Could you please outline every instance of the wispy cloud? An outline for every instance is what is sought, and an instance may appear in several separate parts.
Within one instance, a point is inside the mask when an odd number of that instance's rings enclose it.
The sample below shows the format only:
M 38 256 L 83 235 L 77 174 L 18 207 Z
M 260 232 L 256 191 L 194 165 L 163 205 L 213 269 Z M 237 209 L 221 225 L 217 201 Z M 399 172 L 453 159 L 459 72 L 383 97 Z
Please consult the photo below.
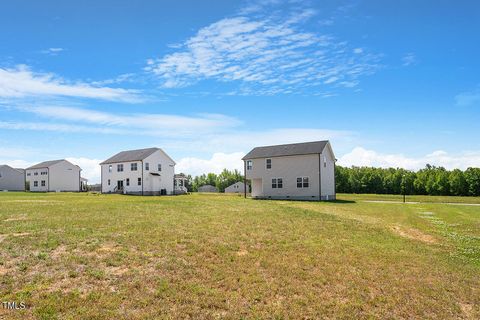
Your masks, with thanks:
M 315 15 L 315 11 L 305 8 L 286 14 L 259 15 L 258 11 L 262 10 L 263 6 L 253 5 L 247 10 L 241 11 L 238 15 L 220 20 L 201 29 L 172 53 L 159 58 L 148 60 L 146 70 L 157 76 L 161 81 L 164 88 L 186 87 L 204 79 L 211 79 L 221 82 L 239 82 L 239 89 L 232 92 L 264 95 L 282 93 L 297 93 L 308 88 L 328 87 L 350 87 L 357 84 L 360 77 L 374 72 L 379 68 L 378 57 L 360 48 L 353 49 L 345 42 L 337 40 L 333 36 L 304 31 L 302 25 Z
M 0 98 L 4 98 L 53 97 L 87 98 L 101 100 L 131 103 L 136 103 L 144 101 L 139 91 L 120 88 L 114 88 L 102 86 L 96 86 L 90 83 L 80 82 L 71 82 L 61 78 L 51 73 L 45 73 L 33 72 L 27 65 L 18 65 L 14 68 L 0 68 Z
M 480 104 L 480 87 L 475 90 L 461 93 L 455 96 L 456 105 L 459 106 L 467 106 L 476 105 Z
M 350 152 L 340 157 L 337 164 L 344 166 L 360 166 L 391 167 L 399 167 L 412 170 L 417 170 L 425 167 L 426 164 L 442 166 L 448 169 L 454 169 L 456 168 L 465 169 L 469 167 L 480 167 L 480 152 L 465 152 L 453 155 L 441 150 L 433 152 L 424 156 L 416 157 L 409 157 L 402 154 L 385 154 L 370 150 L 360 147 L 356 147 Z
M 57 47 L 53 47 L 51 48 L 45 49 L 41 51 L 41 53 L 54 56 L 55 55 L 57 55 L 66 50 L 63 48 Z
M 220 114 L 199 114 L 191 116 L 187 116 L 171 114 L 145 113 L 126 113 L 122 114 L 99 111 L 77 107 L 57 106 L 45 106 L 14 106 L 15 110 L 34 114 L 48 119 L 48 121 L 56 120 L 64 121 L 61 123 L 54 123 L 32 122 L 28 123 L 20 122 L 0 122 L 0 128 L 8 129 L 27 130 L 41 130 L 71 132 L 96 132 L 108 134 L 160 135 L 169 136 L 196 135 L 200 133 L 206 133 L 217 132 L 240 125 L 242 123 L 238 119 Z
M 402 58 L 402 62 L 403 66 L 408 66 L 416 64 L 419 61 L 414 53 L 406 53 Z

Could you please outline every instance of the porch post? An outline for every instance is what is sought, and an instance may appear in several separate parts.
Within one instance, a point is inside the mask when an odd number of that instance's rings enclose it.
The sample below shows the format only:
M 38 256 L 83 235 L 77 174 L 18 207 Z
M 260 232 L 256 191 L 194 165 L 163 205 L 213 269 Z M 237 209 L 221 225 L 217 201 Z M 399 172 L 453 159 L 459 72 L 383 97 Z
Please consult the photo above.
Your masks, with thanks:
M 246 198 L 247 194 L 247 186 L 246 171 L 246 160 L 244 160 L 244 198 Z

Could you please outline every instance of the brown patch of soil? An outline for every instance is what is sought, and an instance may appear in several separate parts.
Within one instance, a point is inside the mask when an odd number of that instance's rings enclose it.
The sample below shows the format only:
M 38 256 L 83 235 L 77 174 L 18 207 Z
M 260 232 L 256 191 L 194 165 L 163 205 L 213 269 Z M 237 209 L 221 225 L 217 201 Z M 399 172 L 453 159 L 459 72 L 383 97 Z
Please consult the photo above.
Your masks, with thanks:
M 465 315 L 467 319 L 474 319 L 473 316 L 473 305 L 471 304 L 463 303 L 459 303 L 459 305 L 462 311 Z
M 1 276 L 5 275 L 8 271 L 8 269 L 0 265 L 0 276 Z
M 239 256 L 244 256 L 248 254 L 248 251 L 244 249 L 242 249 L 238 251 L 235 253 Z
M 393 226 L 392 229 L 395 233 L 405 238 L 431 244 L 437 242 L 437 239 L 432 236 L 428 234 L 426 234 L 421 231 L 417 229 L 412 228 L 408 228 L 397 226 Z
M 107 273 L 117 276 L 120 276 L 124 274 L 129 271 L 129 269 L 124 267 L 108 267 L 107 269 Z
M 17 216 L 19 217 L 14 217 L 8 218 L 4 220 L 5 222 L 16 221 L 22 221 L 27 220 L 27 217 L 25 216 Z
M 30 235 L 32 233 L 24 232 L 22 233 L 12 233 L 11 236 L 16 237 L 21 237 Z

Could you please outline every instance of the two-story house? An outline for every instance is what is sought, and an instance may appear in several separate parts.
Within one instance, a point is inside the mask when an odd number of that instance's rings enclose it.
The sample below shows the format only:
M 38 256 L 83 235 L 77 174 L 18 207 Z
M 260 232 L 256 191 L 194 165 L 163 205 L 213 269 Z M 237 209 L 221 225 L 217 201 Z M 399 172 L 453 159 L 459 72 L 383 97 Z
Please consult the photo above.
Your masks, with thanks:
M 25 191 L 25 169 L 13 168 L 7 165 L 0 165 L 0 192 L 5 190 L 10 191 Z
M 39 192 L 79 192 L 81 189 L 81 168 L 77 165 L 74 164 L 64 159 L 59 160 L 45 161 L 25 169 L 25 176 L 28 187 L 30 191 Z
M 175 163 L 161 148 L 148 148 L 144 149 L 122 151 L 101 163 L 101 189 L 102 193 L 118 193 L 144 195 L 169 195 L 174 193 L 174 169 Z
M 245 178 L 251 181 L 251 192 L 252 198 L 276 199 L 315 200 L 332 200 L 336 199 L 335 184 L 335 157 L 329 141 L 316 141 L 312 142 L 280 145 L 258 147 L 254 148 L 243 158 L 244 162 Z

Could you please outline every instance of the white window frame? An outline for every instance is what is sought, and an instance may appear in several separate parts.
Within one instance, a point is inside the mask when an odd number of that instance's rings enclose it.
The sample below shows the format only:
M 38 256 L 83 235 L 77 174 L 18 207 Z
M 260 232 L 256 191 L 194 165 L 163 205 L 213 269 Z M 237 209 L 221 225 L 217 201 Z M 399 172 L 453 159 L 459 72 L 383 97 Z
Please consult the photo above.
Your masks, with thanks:
M 137 180 L 137 185 L 141 186 L 142 184 L 142 179 L 140 176 Z
M 159 172 L 162 171 L 162 166 L 163 165 L 159 164 L 158 163 L 157 168 Z
M 304 176 L 302 177 L 298 177 L 296 178 L 296 182 L 297 188 L 308 188 L 310 187 L 309 178 L 308 176 Z M 299 181 L 300 178 L 300 182 Z M 299 185 L 300 184 L 300 187 Z
M 126 186 L 130 186 L 130 179 L 128 178 L 126 178 Z
M 272 185 L 272 189 L 283 189 L 283 178 L 281 177 L 276 177 L 278 178 L 273 178 L 271 179 Z
M 145 164 L 145 171 L 149 171 L 149 164 L 147 161 Z
M 46 181 L 45 180 L 41 180 L 41 186 L 44 187 L 46 186 Z
M 252 170 L 253 168 L 253 161 L 251 160 L 247 160 L 246 163 L 246 169 L 248 170 Z
M 110 164 L 108 168 L 109 173 L 111 173 L 113 170 L 113 166 Z
M 117 164 L 117 172 L 123 172 L 124 171 L 124 167 L 123 164 Z
M 272 160 L 271 158 L 267 158 L 266 160 L 265 158 L 265 167 L 268 171 L 269 170 L 272 168 Z
M 34 181 L 34 187 L 38 187 L 38 181 Z
M 137 171 L 138 169 L 138 164 L 136 163 L 131 163 L 131 171 Z

